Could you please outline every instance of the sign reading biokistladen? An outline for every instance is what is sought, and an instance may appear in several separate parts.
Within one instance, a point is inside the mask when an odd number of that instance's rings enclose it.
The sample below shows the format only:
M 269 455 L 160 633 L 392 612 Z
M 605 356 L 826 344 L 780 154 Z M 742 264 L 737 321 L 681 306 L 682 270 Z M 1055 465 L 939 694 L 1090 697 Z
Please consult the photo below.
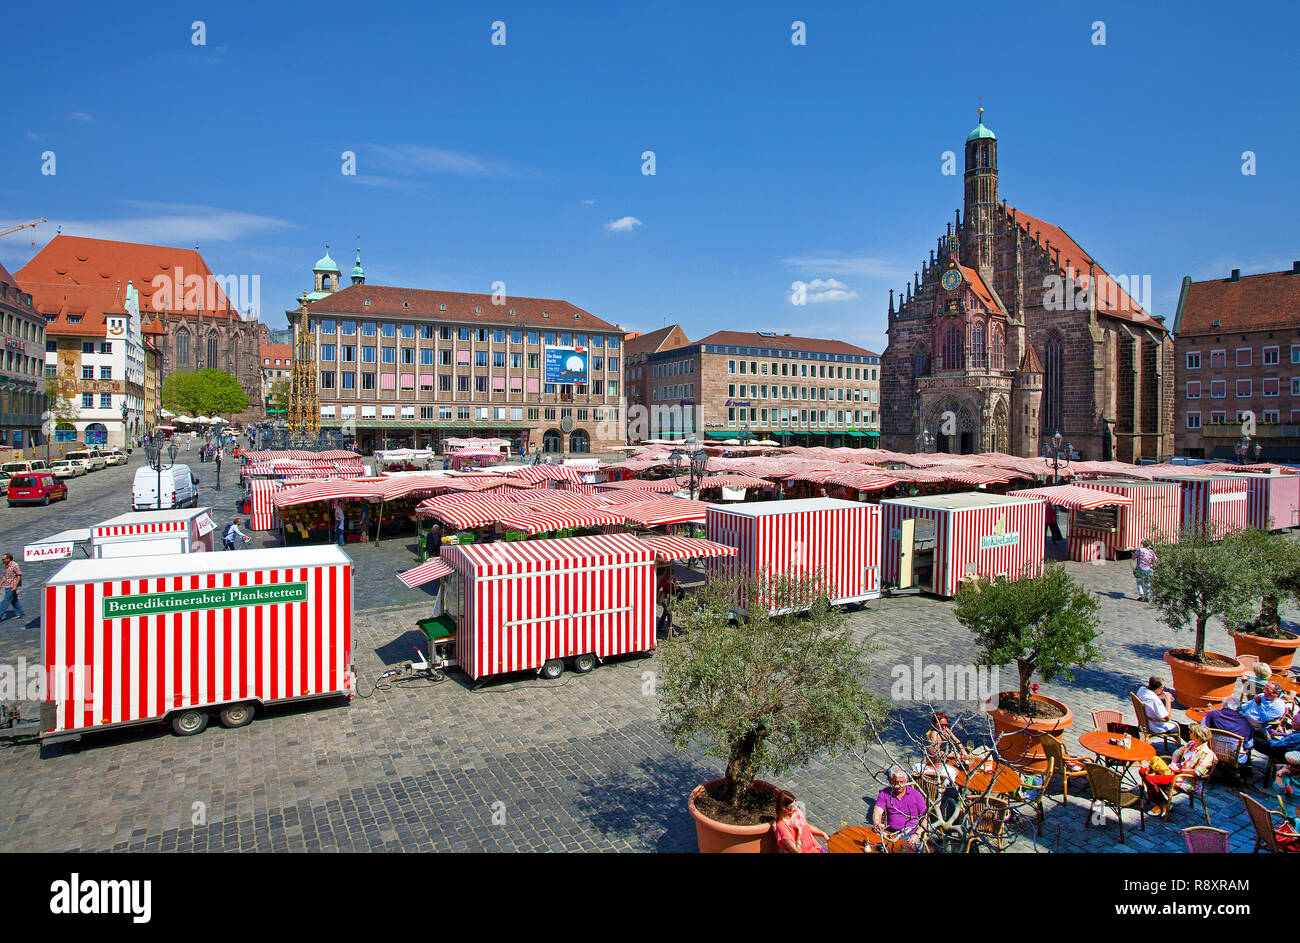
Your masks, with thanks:
M 980 537 L 979 545 L 981 550 L 992 549 L 1011 546 L 1018 544 L 1020 536 L 1018 532 L 1009 532 L 1011 533 L 997 534 Z
M 103 619 L 132 618 L 199 610 L 300 603 L 307 602 L 307 583 L 298 582 L 249 586 L 186 590 L 175 592 L 103 598 Z

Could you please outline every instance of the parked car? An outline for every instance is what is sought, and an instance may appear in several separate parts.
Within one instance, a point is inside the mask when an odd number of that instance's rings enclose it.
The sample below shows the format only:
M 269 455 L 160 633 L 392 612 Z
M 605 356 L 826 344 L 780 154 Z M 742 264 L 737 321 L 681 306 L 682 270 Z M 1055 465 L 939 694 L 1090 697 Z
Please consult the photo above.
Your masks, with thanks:
M 108 465 L 122 465 L 127 464 L 128 458 L 125 452 L 118 448 L 113 448 L 102 453 Z
M 4 463 L 0 467 L 8 477 L 24 473 L 30 473 L 44 470 L 48 470 L 48 464 L 43 460 L 26 460 Z
M 35 473 L 15 475 L 9 479 L 7 493 L 9 507 L 21 504 L 38 504 L 47 505 L 53 500 L 67 500 L 68 490 L 67 485 L 57 479 L 53 473 L 46 469 Z
M 198 503 L 198 490 L 199 480 L 192 474 L 188 465 L 178 463 L 160 471 L 147 467 L 138 468 L 133 481 L 132 504 L 134 510 L 164 509 L 187 506 L 196 507 Z M 161 503 L 159 499 L 159 486 L 161 482 Z
M 78 463 L 65 459 L 52 462 L 50 468 L 53 474 L 58 478 L 62 479 L 73 478 L 83 476 L 88 473 L 86 467 Z
M 85 464 L 88 471 L 96 471 L 107 467 L 107 462 L 104 456 L 96 450 L 80 450 L 67 453 L 65 458 L 69 460 L 81 462 Z

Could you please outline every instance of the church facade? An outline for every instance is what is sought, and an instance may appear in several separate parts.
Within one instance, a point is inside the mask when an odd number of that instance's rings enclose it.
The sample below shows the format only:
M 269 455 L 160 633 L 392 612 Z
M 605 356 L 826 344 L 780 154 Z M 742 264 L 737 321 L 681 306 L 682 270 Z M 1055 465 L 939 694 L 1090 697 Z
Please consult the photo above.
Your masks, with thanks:
M 1058 431 L 1085 460 L 1139 461 L 1173 454 L 1174 345 L 1161 317 L 1152 317 L 1132 296 L 1133 280 L 1110 275 L 1063 230 L 998 200 L 997 137 L 981 120 L 965 144 L 964 205 L 897 300 L 890 291 L 887 347 L 881 362 L 882 447 L 903 452 L 919 451 L 918 438 L 924 431 L 934 436 L 933 451 L 956 453 L 1001 452 L 1022 456 L 1042 455 L 1044 441 Z

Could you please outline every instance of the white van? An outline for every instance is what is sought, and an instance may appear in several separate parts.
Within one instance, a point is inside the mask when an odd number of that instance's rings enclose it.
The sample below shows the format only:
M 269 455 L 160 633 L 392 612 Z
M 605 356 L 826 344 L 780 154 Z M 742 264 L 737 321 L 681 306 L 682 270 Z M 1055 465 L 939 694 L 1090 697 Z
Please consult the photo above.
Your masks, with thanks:
M 154 510 L 181 507 L 198 507 L 198 479 L 192 474 L 188 465 L 178 463 L 160 472 L 148 467 L 138 468 L 134 478 L 132 493 L 132 505 L 134 510 Z M 159 480 L 161 483 L 161 505 L 158 496 Z
M 49 470 L 49 467 L 44 460 L 30 460 L 5 463 L 0 467 L 6 477 L 11 477 L 23 474 L 27 474 L 38 471 Z
M 68 460 L 82 464 L 90 471 L 102 470 L 107 466 L 107 462 L 103 455 L 96 450 L 80 450 L 67 453 L 64 457 Z

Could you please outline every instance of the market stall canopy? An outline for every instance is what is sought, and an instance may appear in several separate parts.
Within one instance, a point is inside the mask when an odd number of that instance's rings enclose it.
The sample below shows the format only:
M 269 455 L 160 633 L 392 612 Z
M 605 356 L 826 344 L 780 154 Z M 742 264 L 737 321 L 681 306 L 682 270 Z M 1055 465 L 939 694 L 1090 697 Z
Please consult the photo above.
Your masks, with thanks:
M 532 465 L 510 470 L 507 474 L 517 479 L 530 483 L 536 483 L 552 480 L 566 480 L 581 483 L 581 475 L 579 470 L 567 466 L 545 465 Z
M 1087 510 L 1099 507 L 1115 505 L 1125 506 L 1132 505 L 1132 497 L 1075 485 L 1060 485 L 1040 488 L 1009 491 L 1007 496 L 1040 499 L 1054 506 L 1068 508 L 1074 510 Z
M 546 511 L 560 510 L 566 511 L 602 510 L 608 506 L 602 497 L 594 497 L 568 492 L 550 490 L 524 494 L 515 498 L 516 504 L 529 510 Z
M 596 527 L 609 524 L 614 525 L 624 523 L 624 518 L 620 513 L 607 510 L 572 511 L 556 510 L 539 511 L 515 506 L 510 513 L 502 516 L 501 523 L 531 535 L 557 530 L 578 527 Z
M 405 585 L 413 588 L 450 575 L 454 570 L 439 558 L 435 557 L 421 565 L 398 574 L 397 578 Z
M 423 512 L 441 520 L 456 529 L 472 529 L 499 522 L 507 514 L 519 510 L 519 506 L 507 501 L 491 500 L 477 495 L 465 496 L 465 500 L 428 507 L 423 507 L 431 502 L 422 502 Z
M 165 418 L 172 418 L 176 416 L 176 414 L 166 409 L 162 409 L 160 412 L 160 415 Z
M 721 474 L 704 477 L 698 484 L 699 489 L 724 487 L 733 488 L 763 488 L 772 487 L 773 483 L 764 479 L 742 474 Z
M 656 535 L 644 538 L 643 543 L 654 551 L 657 560 L 672 561 L 711 557 L 734 556 L 737 552 L 736 548 L 716 542 L 698 538 Z
M 428 492 L 444 486 L 444 480 L 441 476 L 421 475 L 409 475 L 411 476 L 395 477 L 382 479 L 379 483 L 382 500 L 386 501 L 421 492 Z
M 377 479 L 338 479 L 336 480 L 317 481 L 293 487 L 287 487 L 274 495 L 273 501 L 277 508 L 335 500 L 379 500 L 383 498 L 383 485 L 385 480 Z
M 681 489 L 689 481 L 682 479 L 666 479 L 654 480 L 633 479 L 601 483 L 594 486 L 603 491 L 608 490 L 612 492 L 623 490 L 657 493 L 670 493 Z
M 675 498 L 669 498 L 619 506 L 615 511 L 630 524 L 637 524 L 647 527 L 706 520 L 708 506 L 707 502 Z

